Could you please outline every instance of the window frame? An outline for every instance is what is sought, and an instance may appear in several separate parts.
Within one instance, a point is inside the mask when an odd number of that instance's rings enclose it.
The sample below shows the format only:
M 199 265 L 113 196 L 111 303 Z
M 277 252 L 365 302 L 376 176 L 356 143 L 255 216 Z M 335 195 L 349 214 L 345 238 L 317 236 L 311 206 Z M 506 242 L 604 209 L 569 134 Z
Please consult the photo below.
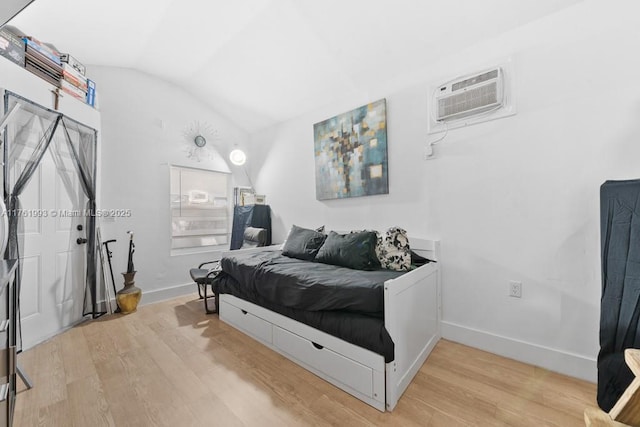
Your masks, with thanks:
M 232 174 L 227 171 L 186 166 L 173 164 L 169 164 L 169 210 L 170 252 L 171 256 L 199 253 L 220 252 L 229 248 L 231 236 L 233 200 L 232 183 Z M 201 236 L 225 236 L 226 242 L 217 244 L 203 244 L 191 246 L 179 247 L 174 247 L 174 238 L 186 237 L 188 236 L 175 236 L 174 227 L 174 207 L 173 180 L 175 171 L 183 172 L 184 171 L 191 171 L 209 173 L 219 176 L 224 176 L 226 182 L 225 201 L 226 205 L 224 210 L 225 214 L 224 220 L 226 221 L 225 233 L 202 234 Z M 179 196 L 181 201 L 185 195 L 180 192 Z M 177 216 L 183 219 L 184 216 Z

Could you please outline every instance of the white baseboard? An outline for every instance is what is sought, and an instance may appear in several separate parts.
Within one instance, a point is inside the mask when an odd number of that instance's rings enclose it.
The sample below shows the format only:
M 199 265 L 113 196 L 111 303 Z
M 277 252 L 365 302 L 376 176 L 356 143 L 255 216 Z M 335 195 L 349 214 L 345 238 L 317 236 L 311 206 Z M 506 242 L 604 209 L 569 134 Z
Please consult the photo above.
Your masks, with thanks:
M 22 351 L 28 350 L 55 337 L 60 334 L 66 331 L 75 327 L 89 319 L 88 317 L 84 317 L 80 319 L 65 327 L 60 330 L 49 333 L 44 336 L 33 339 L 22 337 Z
M 198 291 L 194 282 L 187 283 L 156 290 L 148 291 L 143 290 L 140 306 L 155 303 L 190 294 Z
M 595 383 L 597 379 L 597 363 L 596 359 L 514 339 L 475 329 L 449 322 L 442 321 L 442 337 L 446 339 L 530 364 L 544 368 L 549 370 Z
M 148 291 L 143 291 L 142 297 L 139 306 L 160 302 L 184 295 L 192 294 L 197 291 L 194 282 L 190 282 L 188 283 L 178 285 L 156 290 Z M 38 338 L 37 340 L 30 340 L 23 337 L 23 351 L 30 349 L 39 344 L 43 343 L 60 334 L 74 327 L 83 322 L 91 320 L 89 317 L 85 316 L 72 324 L 62 329 Z M 115 309 L 118 305 L 112 297 L 111 302 L 111 307 Z M 102 300 L 98 303 L 103 304 L 105 300 Z

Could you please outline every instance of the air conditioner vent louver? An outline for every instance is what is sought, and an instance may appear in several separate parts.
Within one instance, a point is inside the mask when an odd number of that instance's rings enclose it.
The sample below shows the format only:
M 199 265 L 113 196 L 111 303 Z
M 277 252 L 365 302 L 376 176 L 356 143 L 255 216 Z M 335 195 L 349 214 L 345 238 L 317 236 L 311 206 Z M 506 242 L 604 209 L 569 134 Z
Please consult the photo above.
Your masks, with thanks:
M 498 70 L 496 69 L 485 73 L 452 84 L 452 91 L 456 91 L 464 88 L 470 86 L 492 79 L 498 78 Z
M 436 96 L 436 115 L 435 119 L 438 121 L 446 121 L 459 119 L 471 116 L 499 108 L 503 105 L 503 82 L 502 73 L 500 68 L 496 68 L 485 72 L 453 81 L 441 86 L 439 92 Z
M 497 85 L 494 81 L 493 83 L 463 92 L 444 98 L 438 100 L 438 110 L 441 119 L 448 117 L 465 117 L 474 114 L 480 109 L 485 110 L 496 105 L 498 101 L 497 96 Z

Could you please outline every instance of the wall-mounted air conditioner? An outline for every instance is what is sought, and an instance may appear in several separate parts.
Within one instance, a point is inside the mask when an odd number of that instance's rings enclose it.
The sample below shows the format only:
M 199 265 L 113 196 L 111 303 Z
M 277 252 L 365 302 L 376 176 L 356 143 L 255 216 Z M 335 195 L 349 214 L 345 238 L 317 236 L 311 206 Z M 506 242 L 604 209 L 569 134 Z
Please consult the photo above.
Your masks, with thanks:
M 513 69 L 511 60 L 506 60 L 492 67 L 466 74 L 460 77 L 439 83 L 431 87 L 430 98 L 429 133 L 435 133 L 499 118 L 515 114 Z
M 503 70 L 498 67 L 484 72 L 448 82 L 440 86 L 435 96 L 435 105 L 436 121 L 447 121 L 460 119 L 500 108 L 503 104 Z

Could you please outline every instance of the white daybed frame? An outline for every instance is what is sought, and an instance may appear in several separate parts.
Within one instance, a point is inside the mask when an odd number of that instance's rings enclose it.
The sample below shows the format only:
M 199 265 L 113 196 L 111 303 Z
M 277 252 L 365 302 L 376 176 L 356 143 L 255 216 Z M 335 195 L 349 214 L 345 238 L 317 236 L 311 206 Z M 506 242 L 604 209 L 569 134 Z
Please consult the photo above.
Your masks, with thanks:
M 433 262 L 409 272 L 396 279 L 384 282 L 384 310 L 385 326 L 395 345 L 395 359 L 389 363 L 384 363 L 384 357 L 304 324 L 228 294 L 221 294 L 219 304 L 220 319 L 350 394 L 381 411 L 392 411 L 403 393 L 441 337 L 441 297 L 439 263 Z M 439 241 L 410 238 L 411 250 L 433 261 L 439 261 Z M 263 248 L 248 249 L 247 251 L 280 250 L 275 246 Z M 224 252 L 223 257 L 237 252 Z

